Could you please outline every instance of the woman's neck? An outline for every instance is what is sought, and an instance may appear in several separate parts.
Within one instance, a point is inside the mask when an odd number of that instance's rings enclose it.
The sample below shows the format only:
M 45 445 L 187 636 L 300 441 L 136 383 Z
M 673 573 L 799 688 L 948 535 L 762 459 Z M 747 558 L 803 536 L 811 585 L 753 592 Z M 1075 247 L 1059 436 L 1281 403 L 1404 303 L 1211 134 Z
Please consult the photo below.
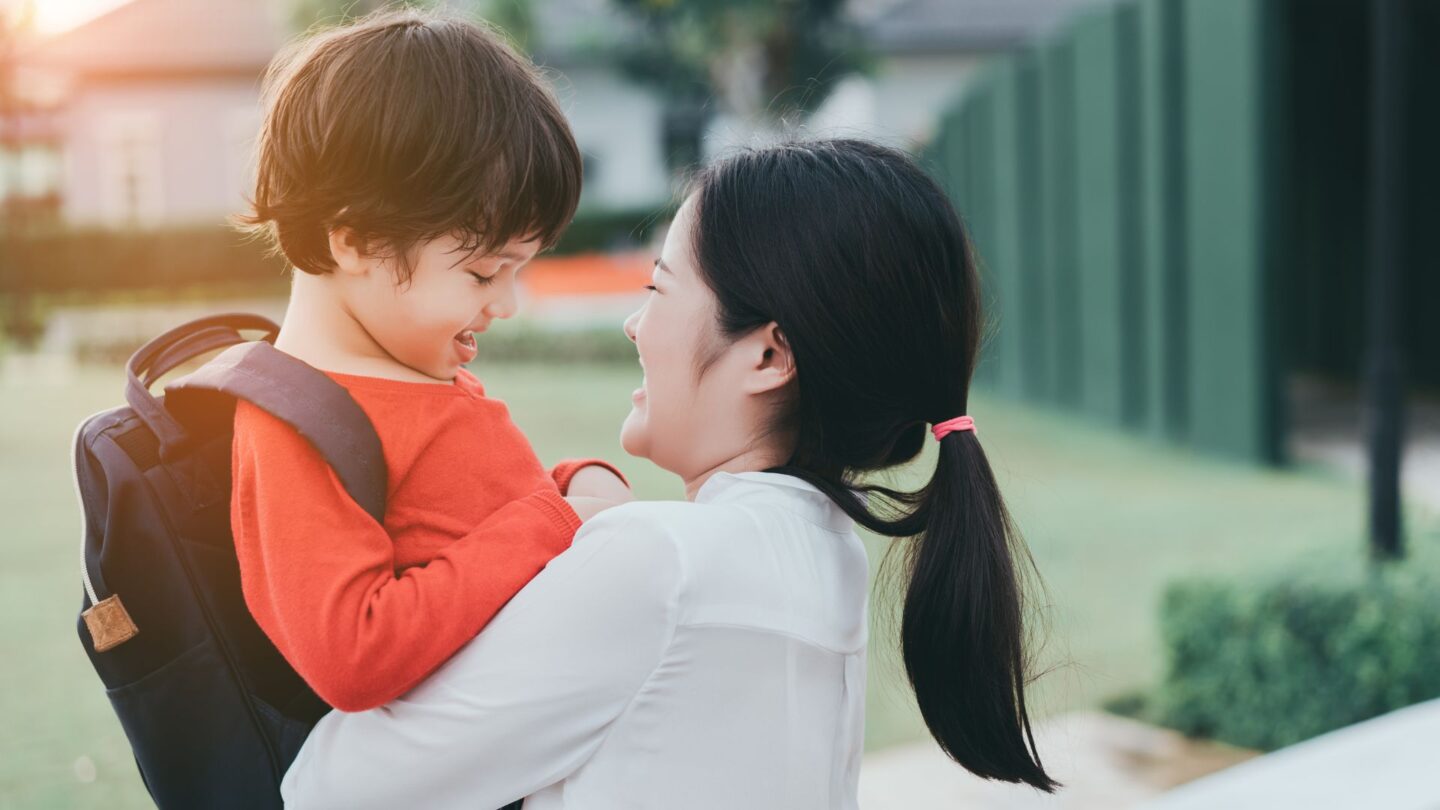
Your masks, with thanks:
M 765 444 L 747 449 L 693 476 L 685 477 L 686 500 L 693 501 L 702 487 L 717 473 L 729 473 L 733 474 L 764 471 L 784 464 L 790 454 L 777 445 Z

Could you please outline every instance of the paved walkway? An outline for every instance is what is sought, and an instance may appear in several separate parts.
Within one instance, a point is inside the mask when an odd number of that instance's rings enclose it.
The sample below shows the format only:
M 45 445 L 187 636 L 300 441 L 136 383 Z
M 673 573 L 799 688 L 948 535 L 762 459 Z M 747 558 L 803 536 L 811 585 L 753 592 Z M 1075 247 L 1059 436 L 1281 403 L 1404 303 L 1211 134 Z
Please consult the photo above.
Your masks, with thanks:
M 1141 806 L 1145 810 L 1270 810 L 1278 808 L 1301 808 L 1311 810 L 1374 808 L 1388 810 L 1435 810 L 1440 807 L 1440 781 L 1435 772 L 1440 763 L 1440 700 L 1432 700 L 1318 737 L 1244 763 L 1223 772 L 1196 781 Z
M 1362 480 L 1366 475 L 1365 418 L 1359 392 L 1351 388 L 1313 380 L 1300 380 L 1290 387 L 1290 406 L 1295 418 L 1288 444 L 1292 457 L 1300 461 L 1326 465 Z M 1406 403 L 1405 446 L 1402 462 L 1402 486 L 1407 499 L 1440 511 L 1440 400 L 1411 396 Z
M 931 742 L 888 749 L 866 756 L 859 785 L 861 810 L 1024 810 L 1034 808 L 1076 810 L 1120 810 L 1150 799 L 1173 787 L 1249 759 L 1254 753 L 1215 744 L 1191 741 L 1172 731 L 1098 712 L 1083 711 L 1050 718 L 1035 731 L 1046 769 L 1066 786 L 1054 795 L 1043 794 L 1030 788 L 980 780 L 953 763 Z

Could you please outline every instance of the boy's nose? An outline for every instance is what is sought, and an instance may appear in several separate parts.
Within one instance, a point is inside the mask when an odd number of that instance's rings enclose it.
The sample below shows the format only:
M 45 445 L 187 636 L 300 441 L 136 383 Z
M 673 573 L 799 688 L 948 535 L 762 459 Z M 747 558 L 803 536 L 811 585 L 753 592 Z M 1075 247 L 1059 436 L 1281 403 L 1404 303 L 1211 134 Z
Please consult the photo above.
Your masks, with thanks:
M 500 295 L 484 307 L 484 313 L 493 318 L 507 319 L 514 316 L 518 309 L 515 285 L 512 284 Z

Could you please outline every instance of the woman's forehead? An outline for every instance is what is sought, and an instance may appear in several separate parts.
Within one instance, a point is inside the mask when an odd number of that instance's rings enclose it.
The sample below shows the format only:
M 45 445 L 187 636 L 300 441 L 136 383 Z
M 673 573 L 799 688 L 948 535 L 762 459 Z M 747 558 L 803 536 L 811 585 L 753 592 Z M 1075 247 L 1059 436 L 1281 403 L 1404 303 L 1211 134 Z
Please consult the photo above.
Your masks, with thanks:
M 669 226 L 662 250 L 662 255 L 656 266 L 678 276 L 687 275 L 691 273 L 692 237 L 694 197 L 686 199 L 677 211 Z

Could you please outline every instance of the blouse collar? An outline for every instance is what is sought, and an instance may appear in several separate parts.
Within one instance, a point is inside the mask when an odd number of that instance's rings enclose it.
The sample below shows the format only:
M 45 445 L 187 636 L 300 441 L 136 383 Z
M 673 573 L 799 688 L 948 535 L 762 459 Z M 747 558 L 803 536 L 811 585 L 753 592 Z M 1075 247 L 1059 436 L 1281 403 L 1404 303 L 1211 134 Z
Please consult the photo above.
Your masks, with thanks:
M 780 507 L 810 522 L 832 531 L 847 532 L 853 530 L 853 521 L 828 496 L 811 484 L 799 478 L 784 474 L 754 471 L 737 473 L 715 472 L 701 487 L 694 499 L 696 503 L 722 503 L 739 501 Z

